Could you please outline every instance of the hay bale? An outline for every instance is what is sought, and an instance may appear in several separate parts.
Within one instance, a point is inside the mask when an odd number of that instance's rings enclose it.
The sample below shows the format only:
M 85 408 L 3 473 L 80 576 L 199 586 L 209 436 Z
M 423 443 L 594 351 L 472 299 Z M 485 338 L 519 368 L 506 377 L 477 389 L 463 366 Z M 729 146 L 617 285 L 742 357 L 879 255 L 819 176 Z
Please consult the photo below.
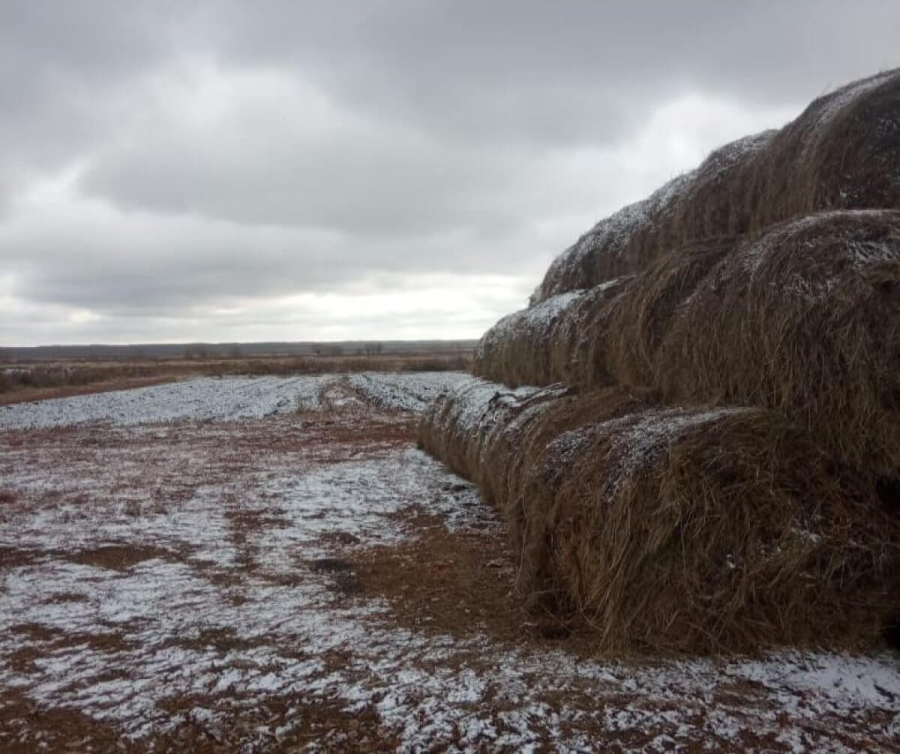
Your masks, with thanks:
M 425 411 L 419 427 L 419 443 L 426 451 L 439 458 L 454 471 L 478 484 L 486 500 L 505 515 L 508 499 L 518 490 L 519 468 L 535 459 L 531 449 L 543 447 L 561 432 L 580 426 L 585 422 L 611 418 L 644 405 L 648 397 L 639 392 L 632 392 L 615 388 L 580 394 L 577 389 L 558 384 L 543 388 L 527 387 L 515 389 L 476 378 L 440 395 Z
M 777 410 L 811 431 L 816 440 L 845 463 L 880 476 L 898 477 L 900 467 L 900 211 L 835 211 L 784 223 L 726 256 L 676 311 L 666 335 L 655 353 L 656 369 L 653 381 L 668 401 L 752 405 Z
M 542 390 L 532 387 L 513 390 L 501 385 L 477 379 L 472 379 L 438 396 L 426 410 L 420 423 L 419 442 L 425 450 L 439 458 L 455 472 L 477 482 L 482 464 L 482 448 L 494 426 L 505 426 L 512 415 L 523 410 L 530 404 L 538 405 L 569 390 L 561 386 L 555 386 Z
M 897 619 L 900 580 L 900 210 L 900 141 L 900 72 L 894 71 L 855 83 L 814 102 L 797 120 L 780 130 L 745 139 L 716 151 L 696 172 L 676 179 L 645 201 L 605 219 L 553 264 L 527 310 L 508 316 L 483 337 L 475 357 L 475 373 L 517 388 L 477 379 L 440 398 L 424 416 L 420 437 L 425 448 L 479 485 L 485 497 L 503 513 L 521 560 L 518 583 L 532 603 L 592 626 L 601 651 L 739 652 L 781 645 L 856 646 L 872 642 Z
M 588 292 L 584 291 L 571 291 L 551 297 L 532 308 L 515 312 L 502 318 L 482 336 L 476 348 L 473 363 L 473 373 L 493 381 L 502 382 L 513 387 L 524 385 L 544 385 L 567 381 L 568 362 L 555 360 L 555 350 L 549 345 L 560 340 L 562 333 L 557 332 L 559 324 L 566 314 Z
M 621 281 L 561 297 L 508 317 L 483 337 L 474 369 L 483 378 L 514 384 L 544 385 L 559 381 L 582 387 L 621 385 L 658 390 L 667 403 L 746 405 L 776 410 L 809 429 L 835 457 L 856 468 L 892 480 L 900 477 L 900 210 L 831 211 L 790 221 L 739 242 L 727 238 L 675 251 L 655 261 L 645 271 Z M 553 318 L 538 317 L 552 302 Z
M 532 305 L 571 290 L 588 289 L 604 281 L 639 272 L 670 248 L 685 246 L 697 240 L 756 232 L 773 223 L 829 209 L 900 208 L 900 71 L 894 70 L 858 81 L 814 101 L 797 119 L 781 129 L 740 139 L 713 152 L 696 170 L 673 180 L 645 200 L 629 206 L 604 219 L 555 260 L 532 298 Z
M 544 386 L 559 382 L 579 384 L 600 384 L 611 382 L 600 350 L 587 356 L 589 345 L 584 336 L 588 332 L 598 335 L 605 331 L 606 318 L 611 306 L 631 278 L 622 278 L 603 283 L 587 291 L 573 291 L 552 297 L 535 306 L 504 317 L 483 336 L 476 349 L 472 373 L 491 381 L 502 382 L 511 386 L 533 385 Z
M 425 447 L 481 486 L 484 496 L 503 513 L 520 560 L 518 586 L 533 606 L 589 626 L 601 651 L 744 651 L 785 644 L 852 646 L 874 641 L 896 613 L 896 589 L 900 584 L 900 523 L 882 509 L 870 484 L 839 468 L 798 429 L 773 412 L 750 408 L 664 409 L 648 407 L 647 397 L 616 388 L 581 393 L 560 387 L 515 393 L 497 385 L 478 380 L 446 396 L 425 417 L 421 434 Z
M 736 244 L 735 239 L 723 238 L 677 250 L 653 263 L 640 274 L 605 282 L 589 290 L 561 294 L 532 307 L 505 317 L 483 336 L 476 351 L 473 373 L 486 379 L 513 385 L 548 385 L 556 382 L 593 387 L 621 384 L 629 386 L 652 386 L 656 369 L 656 354 L 679 305 L 689 296 L 700 282 Z
M 745 652 L 782 645 L 855 646 L 876 642 L 896 614 L 900 545 L 900 525 L 879 506 L 870 488 L 853 477 L 838 473 L 829 458 L 777 414 L 756 409 L 653 409 L 564 433 L 546 447 L 543 461 L 524 486 L 525 517 L 514 537 L 522 549 L 521 584 L 557 611 L 584 618 L 596 632 L 596 647 L 603 651 Z

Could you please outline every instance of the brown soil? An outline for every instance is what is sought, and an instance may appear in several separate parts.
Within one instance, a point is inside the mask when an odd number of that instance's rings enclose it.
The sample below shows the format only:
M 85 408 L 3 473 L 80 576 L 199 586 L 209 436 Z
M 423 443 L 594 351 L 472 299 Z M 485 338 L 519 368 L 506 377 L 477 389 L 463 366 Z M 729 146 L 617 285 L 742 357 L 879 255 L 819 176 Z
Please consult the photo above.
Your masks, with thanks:
M 187 752 L 202 754 L 222 754 L 246 750 L 246 740 L 258 737 L 261 727 L 272 731 L 261 750 L 276 753 L 297 751 L 315 741 L 317 751 L 334 752 L 356 751 L 371 752 L 393 750 L 398 742 L 381 729 L 376 713 L 370 709 L 358 715 L 346 712 L 340 703 L 289 697 L 271 697 L 253 711 L 237 710 L 226 728 L 211 727 L 189 713 L 198 704 L 210 704 L 215 700 L 196 697 L 180 697 L 167 700 L 163 706 L 174 717 L 179 715 L 187 718 L 168 732 L 150 739 L 134 741 L 121 736 L 114 728 L 72 709 L 39 707 L 20 694 L 9 691 L 0 696 L 0 750 L 7 754 L 32 754 L 37 751 L 57 754 L 122 752 L 126 754 L 181 754 Z M 278 726 L 289 719 L 297 727 L 284 737 L 278 734 Z
M 38 387 L 27 387 L 8 392 L 0 392 L 0 406 L 29 402 L 70 397 L 146 387 L 177 381 L 180 377 L 176 375 L 162 375 L 157 377 L 141 378 L 122 378 L 97 382 L 85 385 L 65 385 L 42 388 Z
M 516 564 L 502 530 L 479 532 L 448 531 L 441 518 L 417 514 L 413 511 L 403 517 L 405 527 L 418 535 L 395 546 L 384 546 L 355 551 L 348 556 L 347 563 L 352 566 L 358 583 L 358 592 L 367 599 L 376 596 L 385 598 L 390 605 L 392 621 L 409 628 L 429 633 L 448 634 L 461 637 L 485 634 L 496 640 L 514 642 L 552 641 L 555 646 L 559 639 L 568 639 L 566 649 L 576 649 L 580 642 L 566 628 L 550 615 L 543 616 L 523 610 L 521 598 L 516 595 Z
M 172 559 L 177 556 L 170 551 L 160 548 L 148 546 L 124 545 L 107 545 L 96 548 L 65 554 L 66 559 L 78 564 L 123 571 L 143 561 L 154 559 Z

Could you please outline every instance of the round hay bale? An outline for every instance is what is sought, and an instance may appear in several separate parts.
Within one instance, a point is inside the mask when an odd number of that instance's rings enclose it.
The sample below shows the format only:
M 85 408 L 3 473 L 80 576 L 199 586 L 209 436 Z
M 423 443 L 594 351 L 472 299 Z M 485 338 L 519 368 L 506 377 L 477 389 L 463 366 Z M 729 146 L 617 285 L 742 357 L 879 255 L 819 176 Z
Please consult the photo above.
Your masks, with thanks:
M 869 211 L 828 212 L 782 224 L 724 258 L 714 272 L 707 275 L 679 309 L 658 351 L 654 382 L 668 401 L 752 405 L 777 410 L 811 431 L 814 439 L 847 464 L 879 476 L 898 477 L 900 471 L 900 211 Z
M 425 413 L 420 425 L 419 440 L 423 448 L 446 463 L 451 469 L 478 484 L 486 500 L 505 515 L 521 504 L 517 499 L 524 474 L 537 460 L 544 447 L 561 432 L 580 426 L 586 422 L 608 419 L 644 406 L 649 396 L 614 388 L 580 394 L 576 389 L 557 384 L 542 389 L 532 388 L 508 389 L 503 385 L 474 379 L 438 397 Z
M 503 385 L 475 378 L 451 390 L 443 393 L 430 405 L 423 415 L 419 428 L 419 443 L 428 452 L 442 460 L 455 472 L 481 485 L 489 502 L 493 502 L 489 484 L 481 484 L 492 476 L 486 471 L 490 465 L 486 458 L 498 432 L 502 431 L 517 415 L 529 407 L 542 404 L 568 392 L 568 388 L 559 385 L 541 389 L 530 387 L 512 390 Z
M 900 524 L 877 505 L 865 484 L 836 470 L 831 461 L 798 430 L 776 414 L 756 409 L 651 409 L 564 433 L 546 447 L 541 464 L 525 472 L 523 520 L 513 523 L 521 554 L 520 584 L 539 604 L 588 624 L 595 633 L 597 650 L 608 652 L 742 652 L 783 645 L 855 647 L 876 641 L 896 613 L 900 547 Z
M 587 291 L 574 291 L 550 298 L 534 307 L 516 312 L 503 318 L 482 337 L 476 350 L 473 372 L 483 378 L 512 386 L 531 385 L 543 386 L 555 383 L 602 385 L 612 383 L 602 349 L 591 348 L 585 337 L 588 333 L 595 334 L 593 340 L 602 339 L 610 308 L 629 283 L 630 277 L 606 282 Z
M 631 386 L 654 386 L 657 369 L 658 352 L 681 304 L 692 295 L 698 285 L 736 245 L 736 238 L 725 237 L 683 248 L 657 260 L 642 273 L 633 277 L 628 285 L 603 314 L 603 326 L 598 329 L 588 317 L 582 335 L 585 354 L 589 363 L 604 362 L 607 374 L 619 384 Z M 594 385 L 593 373 L 586 373 L 581 384 Z
M 514 387 L 524 385 L 546 385 L 567 380 L 567 366 L 564 359 L 557 359 L 553 344 L 559 340 L 558 326 L 569 310 L 585 295 L 586 291 L 572 291 L 547 299 L 535 307 L 515 312 L 502 318 L 483 335 L 475 351 L 473 370 L 475 374 L 488 380 L 501 382 Z
M 854 82 L 814 101 L 798 118 L 781 129 L 743 138 L 714 151 L 697 169 L 666 184 L 646 200 L 628 206 L 600 222 L 554 261 L 531 299 L 533 305 L 555 295 L 578 289 L 587 289 L 609 279 L 636 273 L 670 249 L 708 238 L 756 232 L 769 225 L 802 215 L 834 209 L 900 208 L 900 71 L 894 70 Z
M 656 354 L 679 305 L 688 298 L 699 283 L 737 243 L 729 237 L 692 245 L 661 258 L 640 274 L 603 283 L 589 290 L 561 294 L 533 307 L 506 317 L 484 335 L 477 349 L 475 373 L 487 379 L 513 385 L 546 385 L 558 382 L 582 386 L 596 387 L 620 384 L 635 387 L 652 385 L 656 371 Z

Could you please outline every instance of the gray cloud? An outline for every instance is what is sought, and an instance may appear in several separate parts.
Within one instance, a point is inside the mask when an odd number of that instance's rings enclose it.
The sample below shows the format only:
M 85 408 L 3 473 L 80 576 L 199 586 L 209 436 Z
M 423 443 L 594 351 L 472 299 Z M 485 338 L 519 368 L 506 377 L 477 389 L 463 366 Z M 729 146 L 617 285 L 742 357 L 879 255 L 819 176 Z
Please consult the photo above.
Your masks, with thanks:
M 469 138 L 571 142 L 576 138 L 591 142 L 627 132 L 660 98 L 687 87 L 727 93 L 765 103 L 802 103 L 829 86 L 897 64 L 894 42 L 900 29 L 900 8 L 888 0 L 851 4 L 835 0 L 809 0 L 798 2 L 719 3 L 696 0 L 674 3 L 659 0 L 619 3 L 587 1 L 548 3 L 538 0 L 461 0 L 341 3 L 342 12 L 309 12 L 309 4 L 278 0 L 263 14 L 237 0 L 221 9 L 218 44 L 236 59 L 279 66 L 297 64 L 312 72 L 349 101 L 399 114 L 445 132 L 459 131 Z
M 535 0 L 349 0 L 339 3 L 221 0 L 0 3 L 0 261 L 7 294 L 0 298 L 1 340 L 160 339 L 237 330 L 265 339 L 265 330 L 291 326 L 293 311 L 314 333 L 377 326 L 399 333 L 476 335 L 536 281 L 547 262 L 593 220 L 693 164 L 722 140 L 781 123 L 815 95 L 846 81 L 899 64 L 900 5 L 880 0 L 851 4 L 829 0 L 790 3 L 542 2 Z M 481 293 L 458 308 L 420 302 L 400 315 L 389 304 L 425 276 L 440 276 L 441 301 L 453 301 L 449 282 Z M 305 311 L 296 296 L 343 295 L 351 318 Z M 486 278 L 506 281 L 504 296 L 478 286 Z M 367 317 L 351 305 L 354 300 L 380 309 Z M 239 322 L 214 312 L 239 308 Z

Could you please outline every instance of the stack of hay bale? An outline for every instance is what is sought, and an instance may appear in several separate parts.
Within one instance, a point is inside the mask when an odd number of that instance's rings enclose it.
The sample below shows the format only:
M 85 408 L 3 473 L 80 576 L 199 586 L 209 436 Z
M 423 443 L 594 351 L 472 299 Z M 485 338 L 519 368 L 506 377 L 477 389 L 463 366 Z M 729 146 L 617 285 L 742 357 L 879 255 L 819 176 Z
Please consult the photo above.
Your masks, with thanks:
M 900 70 L 851 84 L 816 101 L 792 124 L 718 149 L 695 171 L 602 221 L 554 261 L 527 308 L 504 318 L 482 338 L 474 367 L 479 378 L 436 400 L 423 421 L 420 440 L 427 449 L 479 485 L 486 499 L 504 513 L 520 563 L 519 585 L 533 604 L 592 628 L 600 651 L 746 651 L 779 645 L 858 646 L 875 642 L 900 617 Z

